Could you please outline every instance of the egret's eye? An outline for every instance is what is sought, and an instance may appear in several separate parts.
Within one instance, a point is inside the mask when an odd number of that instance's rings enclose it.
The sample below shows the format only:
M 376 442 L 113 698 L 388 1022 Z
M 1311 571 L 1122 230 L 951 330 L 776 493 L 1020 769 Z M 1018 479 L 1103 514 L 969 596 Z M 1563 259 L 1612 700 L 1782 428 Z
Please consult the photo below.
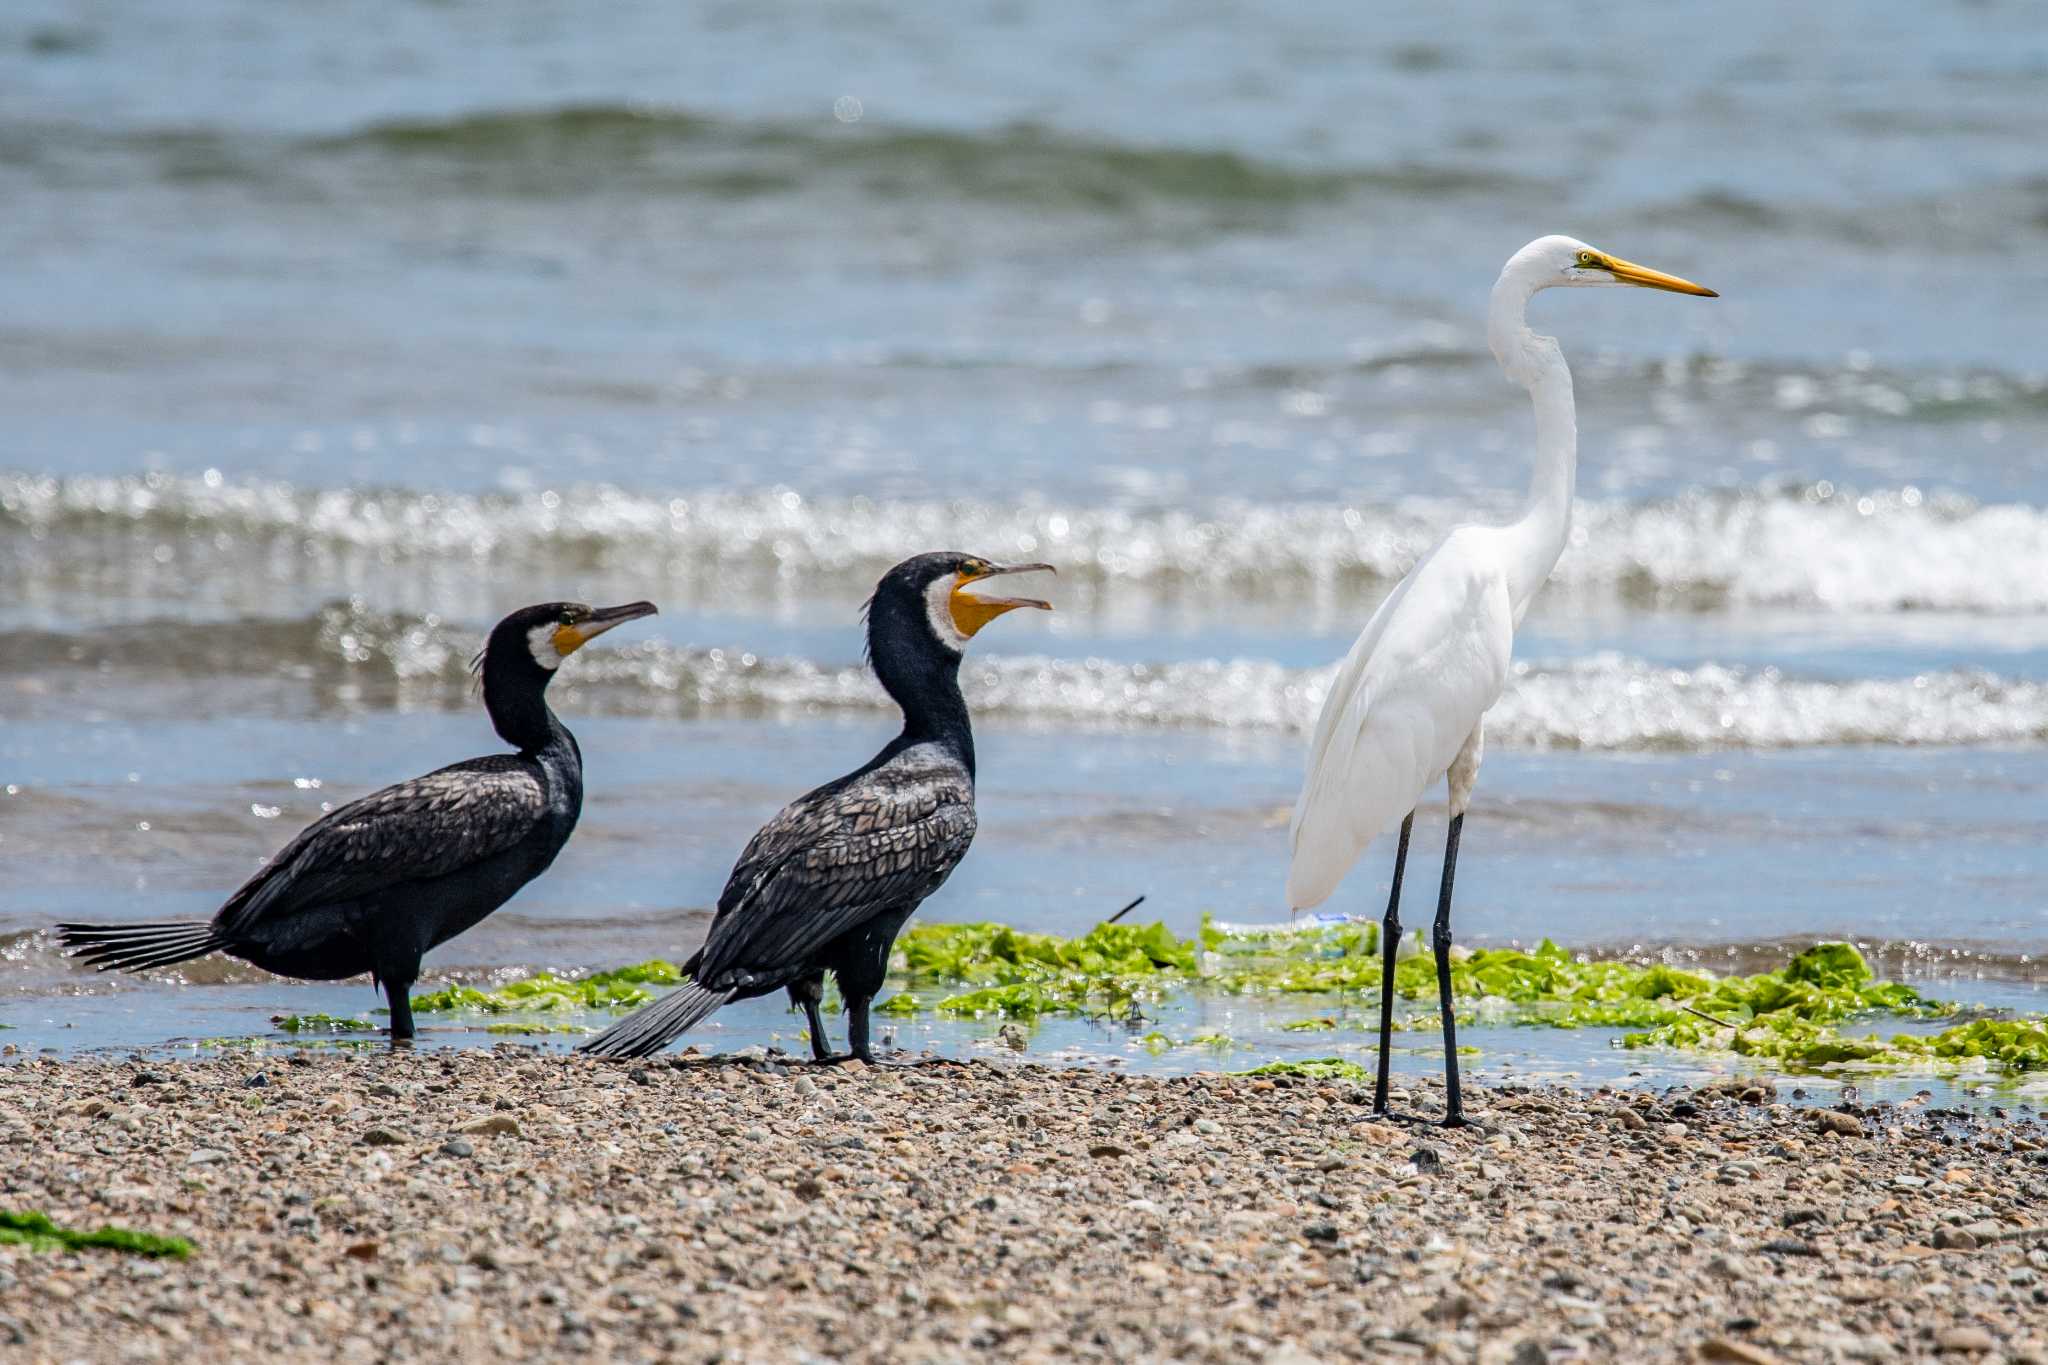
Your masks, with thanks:
M 1588 250 L 1577 252 L 1577 262 L 1580 267 L 1587 268 L 1597 268 L 1599 264 L 1599 259 L 1595 252 Z

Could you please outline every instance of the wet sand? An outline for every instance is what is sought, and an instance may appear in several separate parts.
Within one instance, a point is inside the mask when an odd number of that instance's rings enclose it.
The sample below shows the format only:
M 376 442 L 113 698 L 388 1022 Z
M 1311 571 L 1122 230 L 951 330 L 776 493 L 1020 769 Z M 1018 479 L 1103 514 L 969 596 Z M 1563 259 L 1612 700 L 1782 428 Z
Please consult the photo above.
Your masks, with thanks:
M 984 1063 L 834 1070 L 697 1058 L 626 1064 L 538 1056 L 509 1046 L 490 1052 L 292 1054 L 180 1062 L 18 1058 L 0 1070 L 0 1209 L 42 1210 L 69 1227 L 108 1223 L 191 1239 L 186 1262 L 0 1246 L 0 1345 L 20 1361 L 204 1358 L 752 1360 L 1454 1360 L 1894 1360 L 1953 1355 L 2048 1362 L 2048 1128 L 2036 1116 L 1956 1116 L 1911 1103 L 1843 1113 L 1790 1105 L 1787 1085 L 1657 1093 L 1499 1088 L 1477 1096 L 1485 1133 L 1371 1121 L 1365 1092 L 1352 1084 L 1227 1076 L 1154 1078 Z M 1423 1085 L 1399 1096 L 1400 1106 L 1435 1113 L 1441 1092 Z

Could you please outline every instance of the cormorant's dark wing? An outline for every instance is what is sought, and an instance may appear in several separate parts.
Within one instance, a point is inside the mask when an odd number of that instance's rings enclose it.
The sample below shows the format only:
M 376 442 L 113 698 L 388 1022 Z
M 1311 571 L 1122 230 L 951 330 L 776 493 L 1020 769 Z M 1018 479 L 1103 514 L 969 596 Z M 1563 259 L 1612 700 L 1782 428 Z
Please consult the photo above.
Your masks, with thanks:
M 335 809 L 305 829 L 227 901 L 214 919 L 218 929 L 234 935 L 270 917 L 302 908 L 359 898 L 407 882 L 443 876 L 503 852 L 531 833 L 546 814 L 546 796 L 537 767 L 531 760 L 508 754 L 469 760 L 381 790 Z
M 802 964 L 828 942 L 885 911 L 924 899 L 939 887 L 965 854 L 976 830 L 971 777 L 957 765 L 922 761 L 913 751 L 848 782 L 831 784 L 792 803 L 756 835 L 742 855 L 722 895 L 719 910 L 697 962 L 694 980 L 716 989 L 780 973 Z

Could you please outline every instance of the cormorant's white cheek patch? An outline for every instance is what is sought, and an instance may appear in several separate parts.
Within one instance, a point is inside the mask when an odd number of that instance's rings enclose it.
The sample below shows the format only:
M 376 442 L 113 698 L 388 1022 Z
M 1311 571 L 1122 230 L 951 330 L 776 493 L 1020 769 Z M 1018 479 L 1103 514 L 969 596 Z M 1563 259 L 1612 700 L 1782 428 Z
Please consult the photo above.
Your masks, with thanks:
M 554 644 L 554 635 L 557 627 L 553 622 L 532 627 L 528 633 L 529 648 L 534 661 L 543 669 L 553 671 L 559 668 L 564 659 Z
M 949 574 L 934 580 L 928 587 L 926 592 L 928 621 L 934 636 L 946 647 L 957 653 L 964 653 L 968 638 L 959 628 L 952 614 L 951 598 L 958 585 L 958 574 Z

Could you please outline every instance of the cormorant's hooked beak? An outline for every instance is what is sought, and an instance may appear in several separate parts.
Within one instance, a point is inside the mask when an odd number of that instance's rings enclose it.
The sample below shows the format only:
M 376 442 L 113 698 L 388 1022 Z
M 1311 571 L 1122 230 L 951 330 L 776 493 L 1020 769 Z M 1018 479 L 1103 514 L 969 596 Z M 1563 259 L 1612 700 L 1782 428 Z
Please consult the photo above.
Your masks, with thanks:
M 1702 297 L 1718 297 L 1717 292 L 1676 276 L 1603 254 L 1598 268 L 1606 270 L 1619 283 Z
M 964 568 L 958 572 L 949 603 L 950 611 L 956 626 L 963 636 L 971 637 L 996 617 L 1018 608 L 1028 608 L 1053 611 L 1052 603 L 1040 599 L 985 596 L 967 591 L 968 584 L 996 576 L 1034 572 L 1056 573 L 1055 567 L 1045 562 L 1011 565 L 977 565 L 972 569 Z
M 657 607 L 649 601 L 639 601 L 614 607 L 594 609 L 580 623 L 559 625 L 552 636 L 557 652 L 566 657 L 596 637 L 625 622 L 657 614 Z

